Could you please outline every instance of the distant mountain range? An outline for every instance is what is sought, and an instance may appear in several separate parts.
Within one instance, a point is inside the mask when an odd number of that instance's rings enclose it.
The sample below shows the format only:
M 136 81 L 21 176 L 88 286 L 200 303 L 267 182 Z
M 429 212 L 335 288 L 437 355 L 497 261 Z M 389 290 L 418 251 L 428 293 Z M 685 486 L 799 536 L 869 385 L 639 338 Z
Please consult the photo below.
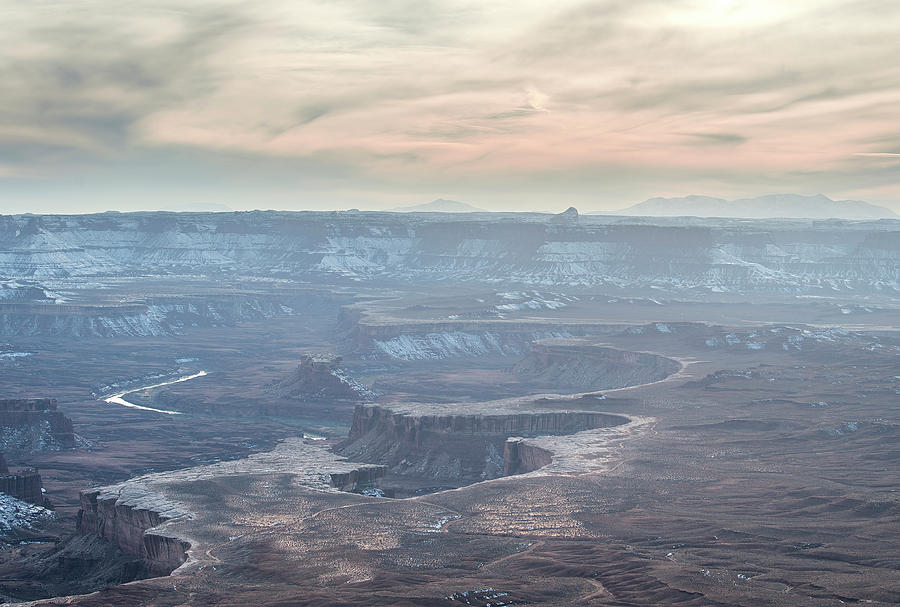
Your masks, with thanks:
M 683 216 L 745 218 L 800 218 L 823 219 L 833 218 L 850 219 L 876 219 L 900 217 L 889 209 L 862 201 L 854 200 L 835 201 L 822 194 L 807 196 L 791 194 L 775 194 L 729 201 L 721 198 L 694 195 L 678 198 L 667 198 L 655 197 L 627 208 L 610 213 L 596 213 L 605 214 L 647 216 Z
M 454 213 L 479 212 L 484 212 L 484 210 L 462 202 L 444 199 L 437 199 L 432 202 L 410 206 L 391 209 L 391 211 L 398 212 L 431 212 Z

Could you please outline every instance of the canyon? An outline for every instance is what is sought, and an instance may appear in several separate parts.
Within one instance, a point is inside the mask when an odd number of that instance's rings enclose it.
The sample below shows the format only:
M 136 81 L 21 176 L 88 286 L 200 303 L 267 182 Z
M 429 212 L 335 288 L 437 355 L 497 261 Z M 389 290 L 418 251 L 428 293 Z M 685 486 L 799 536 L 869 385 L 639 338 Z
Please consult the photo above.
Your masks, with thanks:
M 0 217 L 0 413 L 11 467 L 36 468 L 54 512 L 30 511 L 0 531 L 0 599 L 78 605 L 211 604 L 408 605 L 498 604 L 838 605 L 854 601 L 886 605 L 899 601 L 897 453 L 899 222 L 598 217 L 579 214 L 253 213 L 153 213 Z M 116 394 L 137 408 L 108 402 Z M 10 502 L 23 513 L 36 505 Z
M 373 405 L 357 405 L 348 437 L 335 451 L 350 458 L 385 465 L 391 473 L 418 477 L 429 482 L 456 483 L 497 478 L 522 465 L 506 461 L 506 445 L 510 437 L 572 434 L 586 430 L 609 427 L 629 423 L 628 417 L 595 412 L 543 410 L 532 407 L 520 409 L 503 402 L 453 406 L 418 404 L 385 406 Z
M 276 278 L 304 277 L 313 281 L 374 280 L 482 282 L 494 280 L 535 285 L 598 286 L 614 289 L 655 287 L 670 291 L 822 293 L 847 291 L 880 293 L 898 291 L 896 234 L 900 221 L 887 219 L 867 222 L 852 221 L 684 219 L 580 216 L 563 223 L 548 221 L 552 216 L 533 214 L 268 213 L 157 213 L 82 215 L 0 216 L 0 273 L 10 286 L 39 292 L 42 300 L 63 289 L 75 278 L 175 274 L 255 275 Z M 10 330 L 23 331 L 21 324 L 9 319 Z

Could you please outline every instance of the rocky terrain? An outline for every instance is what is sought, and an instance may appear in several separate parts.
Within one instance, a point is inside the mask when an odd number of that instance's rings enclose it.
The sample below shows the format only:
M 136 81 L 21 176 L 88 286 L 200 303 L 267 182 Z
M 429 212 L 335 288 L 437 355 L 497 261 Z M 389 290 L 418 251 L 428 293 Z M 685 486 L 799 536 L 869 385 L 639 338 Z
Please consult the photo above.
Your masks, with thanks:
M 376 394 L 349 376 L 340 366 L 342 358 L 333 354 L 303 354 L 296 371 L 276 385 L 275 391 L 283 397 L 357 401 L 373 399 Z
M 897 220 L 854 222 L 798 220 L 758 221 L 751 226 L 740 220 L 697 220 L 579 217 L 561 223 L 541 214 L 478 214 L 288 213 L 274 212 L 173 214 L 172 212 L 67 216 L 0 216 L 0 275 L 10 280 L 28 279 L 51 291 L 66 290 L 66 279 L 210 274 L 226 276 L 252 275 L 279 278 L 299 277 L 320 281 L 353 280 L 445 281 L 486 283 L 500 281 L 543 286 L 598 286 L 615 289 L 660 288 L 672 291 L 827 294 L 834 291 L 896 293 L 898 286 Z
M 157 601 L 222 603 L 377 605 L 493 604 L 498 598 L 510 604 L 838 605 L 854 601 L 887 606 L 900 598 L 895 574 L 900 564 L 894 541 L 900 510 L 896 499 L 897 425 L 892 413 L 899 385 L 890 333 L 868 334 L 870 343 L 886 343 L 884 352 L 837 338 L 813 351 L 758 348 L 720 349 L 714 361 L 699 356 L 710 351 L 704 336 L 761 332 L 674 324 L 666 331 L 628 331 L 604 339 L 621 351 L 628 343 L 685 360 L 683 370 L 662 380 L 628 388 L 568 396 L 543 395 L 486 403 L 359 406 L 346 444 L 371 461 L 392 449 L 411 460 L 422 457 L 414 449 L 458 454 L 454 434 L 471 446 L 474 437 L 496 437 L 503 472 L 486 483 L 472 473 L 461 488 L 388 499 L 338 491 L 360 464 L 340 463 L 322 441 L 287 441 L 274 451 L 231 462 L 147 476 L 102 491 L 120 507 L 167 513 L 169 518 L 144 534 L 188 541 L 187 560 L 168 577 L 151 579 L 74 599 L 79 606 Z M 389 464 L 355 476 L 367 484 L 422 483 Z
M 434 405 L 357 406 L 348 438 L 335 450 L 351 459 L 383 464 L 394 474 L 408 475 L 436 483 L 463 483 L 501 477 L 509 471 L 503 452 L 508 438 L 514 436 L 569 435 L 586 430 L 627 424 L 630 420 L 624 416 L 582 411 L 541 410 L 532 406 L 520 408 L 501 402 L 454 406 Z
M 897 399 L 900 394 L 896 222 L 688 220 L 582 216 L 566 214 L 166 213 L 0 217 L 0 392 L 18 402 L 43 394 L 59 401 L 8 412 L 5 436 L 29 436 L 23 451 L 7 453 L 12 467 L 37 467 L 55 513 L 3 496 L 0 513 L 10 524 L 0 551 L 0 598 L 87 605 L 697 605 L 887 605 L 899 602 Z M 38 432 L 16 431 L 21 413 Z
M 550 339 L 535 342 L 530 353 L 512 367 L 512 372 L 544 385 L 576 391 L 586 391 L 617 388 L 661 380 L 681 369 L 681 364 L 672 359 L 651 353 L 624 351 L 581 343 L 577 340 L 567 339 Z
M 75 436 L 71 420 L 58 410 L 57 400 L 48 398 L 32 399 L 0 399 L 0 448 L 7 454 L 16 456 L 63 449 L 75 448 Z
M 28 541 L 34 538 L 28 534 L 22 534 L 36 527 L 40 527 L 54 518 L 52 511 L 30 500 L 20 499 L 5 492 L 0 492 L 0 542 L 15 542 Z

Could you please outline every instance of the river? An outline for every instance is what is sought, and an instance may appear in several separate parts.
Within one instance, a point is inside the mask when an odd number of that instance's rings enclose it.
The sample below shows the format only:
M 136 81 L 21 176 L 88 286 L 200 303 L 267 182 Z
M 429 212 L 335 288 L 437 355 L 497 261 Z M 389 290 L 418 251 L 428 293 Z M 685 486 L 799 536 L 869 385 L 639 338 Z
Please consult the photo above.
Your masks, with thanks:
M 124 397 L 132 393 L 182 382 L 190 380 L 207 375 L 207 371 L 201 371 L 197 373 L 150 385 L 140 387 L 123 392 L 115 394 L 104 399 L 104 402 L 111 404 L 116 404 L 131 408 L 171 415 L 181 415 L 182 412 L 147 407 L 129 402 Z

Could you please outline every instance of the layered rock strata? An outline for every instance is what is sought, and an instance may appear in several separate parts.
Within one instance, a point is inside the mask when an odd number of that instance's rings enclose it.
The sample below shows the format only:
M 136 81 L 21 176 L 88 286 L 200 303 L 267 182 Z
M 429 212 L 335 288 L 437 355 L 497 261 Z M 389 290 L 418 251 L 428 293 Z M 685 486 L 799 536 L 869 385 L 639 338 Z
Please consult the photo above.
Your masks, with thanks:
M 64 449 L 75 447 L 75 437 L 72 422 L 57 407 L 57 399 L 41 398 L 32 399 L 0 399 L 0 448 L 7 453 L 15 455 L 23 455 L 31 453 Z
M 388 466 L 391 472 L 451 482 L 469 482 L 501 477 L 508 473 L 504 455 L 507 438 L 552 435 L 571 435 L 585 430 L 617 426 L 630 422 L 628 417 L 600 412 L 505 408 L 495 403 L 481 403 L 473 405 L 357 405 L 348 439 L 337 448 L 339 453 L 354 459 Z
M 257 320 L 293 313 L 296 298 L 274 298 L 257 294 L 236 293 L 189 296 L 160 296 L 130 303 L 93 305 L 65 304 L 49 302 L 29 303 L 13 302 L 0 302 L 0 335 L 13 336 L 55 336 L 78 337 L 145 336 L 180 335 L 186 327 L 211 327 L 232 326 L 240 322 Z
M 0 493 L 4 493 L 17 499 L 41 506 L 48 505 L 43 493 L 43 486 L 41 476 L 37 470 L 30 469 L 26 469 L 16 473 L 9 473 L 7 468 L 0 477 Z
M 84 535 L 96 535 L 108 541 L 120 549 L 123 554 L 140 558 L 143 570 L 138 577 L 150 577 L 168 574 L 186 561 L 189 541 L 151 530 L 168 520 L 189 515 L 176 505 L 167 502 L 151 491 L 136 485 L 123 484 L 115 487 L 85 491 L 81 493 L 81 507 L 78 514 L 77 532 Z
M 858 293 L 896 293 L 900 286 L 897 220 L 863 221 L 753 220 L 624 217 L 494 213 L 481 215 L 254 211 L 243 213 L 132 213 L 88 215 L 16 215 L 0 217 L 0 274 L 12 279 L 166 275 L 299 276 L 320 279 L 486 282 L 506 281 L 542 285 L 653 287 L 682 291 L 702 289 L 718 292 L 830 293 L 835 290 Z
M 582 344 L 578 340 L 550 339 L 535 343 L 527 356 L 513 366 L 513 372 L 529 381 L 583 391 L 618 388 L 661 380 L 681 369 L 681 364 L 676 360 L 652 353 L 625 351 L 614 348 Z
M 288 475 L 297 486 L 320 492 L 359 491 L 375 487 L 385 471 L 384 467 L 354 463 L 334 454 L 324 446 L 293 438 L 282 442 L 273 451 L 252 455 L 248 458 L 170 472 L 157 473 L 134 478 L 120 484 L 82 491 L 77 530 L 82 535 L 99 537 L 114 545 L 127 557 L 137 557 L 141 564 L 135 577 L 149 577 L 167 575 L 188 561 L 191 554 L 204 542 L 184 535 L 185 523 L 214 513 L 205 512 L 202 504 L 186 504 L 170 497 L 171 488 L 203 483 L 225 477 L 244 478 L 257 476 Z

